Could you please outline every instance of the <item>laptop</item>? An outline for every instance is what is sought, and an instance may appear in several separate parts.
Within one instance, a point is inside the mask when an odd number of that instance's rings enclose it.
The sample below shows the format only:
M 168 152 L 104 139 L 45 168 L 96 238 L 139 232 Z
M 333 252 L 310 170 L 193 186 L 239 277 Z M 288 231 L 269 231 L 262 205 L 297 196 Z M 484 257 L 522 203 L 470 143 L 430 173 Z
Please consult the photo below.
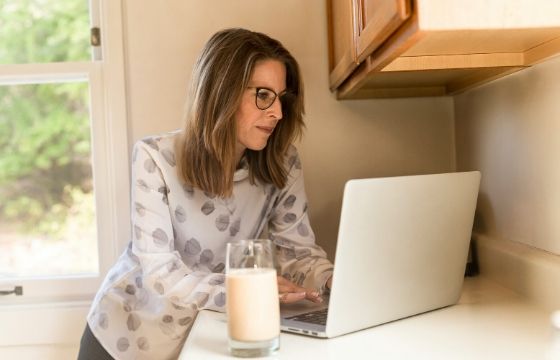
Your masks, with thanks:
M 327 305 L 319 306 L 306 302 L 282 306 L 282 318 L 281 327 L 283 331 L 318 337 L 330 338 L 455 304 L 459 299 L 461 293 L 481 175 L 478 171 L 467 172 L 351 180 L 346 183 L 344 190 L 334 267 L 332 288 Z

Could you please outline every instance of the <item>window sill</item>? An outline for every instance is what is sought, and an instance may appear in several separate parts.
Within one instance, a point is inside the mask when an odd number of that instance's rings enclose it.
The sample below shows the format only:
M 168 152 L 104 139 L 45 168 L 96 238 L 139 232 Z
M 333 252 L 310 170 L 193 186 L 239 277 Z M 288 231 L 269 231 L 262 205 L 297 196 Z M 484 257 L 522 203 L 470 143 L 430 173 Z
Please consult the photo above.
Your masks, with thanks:
M 12 303 L 6 306 L 4 302 L 0 308 L 0 321 L 2 325 L 0 329 L 0 347 L 12 346 L 58 344 L 78 344 L 86 322 L 86 317 L 91 304 L 91 300 L 74 300 L 55 301 L 51 300 L 47 302 Z

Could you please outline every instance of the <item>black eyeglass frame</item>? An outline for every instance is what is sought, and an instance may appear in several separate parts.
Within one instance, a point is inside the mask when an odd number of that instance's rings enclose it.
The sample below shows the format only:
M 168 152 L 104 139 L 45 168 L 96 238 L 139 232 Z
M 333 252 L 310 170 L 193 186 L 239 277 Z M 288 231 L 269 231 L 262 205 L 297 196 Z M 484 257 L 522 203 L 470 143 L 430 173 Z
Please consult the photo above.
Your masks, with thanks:
M 278 94 L 273 90 L 269 88 L 265 87 L 253 87 L 249 86 L 248 88 L 251 89 L 255 89 L 255 105 L 259 110 L 263 110 L 263 111 L 268 109 L 273 105 L 277 98 L 278 98 L 282 105 L 286 105 L 285 104 L 289 98 L 290 100 L 293 96 L 293 94 L 289 91 L 287 90 L 280 94 Z M 258 99 L 259 91 L 261 90 L 265 90 L 270 92 L 275 95 L 274 96 L 273 100 L 271 101 L 269 105 L 263 108 L 258 106 Z

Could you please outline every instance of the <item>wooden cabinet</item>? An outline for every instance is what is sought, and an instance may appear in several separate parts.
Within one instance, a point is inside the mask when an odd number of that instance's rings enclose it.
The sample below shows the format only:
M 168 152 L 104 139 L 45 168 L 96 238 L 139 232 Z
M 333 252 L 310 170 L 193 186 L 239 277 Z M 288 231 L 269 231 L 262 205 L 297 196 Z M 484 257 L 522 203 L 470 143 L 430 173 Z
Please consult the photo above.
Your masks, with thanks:
M 363 61 L 393 33 L 410 15 L 410 0 L 327 0 L 330 20 L 329 33 L 331 52 L 331 71 L 330 82 L 331 90 L 337 87 L 355 70 L 359 63 Z
M 327 0 L 329 28 L 329 44 L 330 87 L 340 99 L 390 97 L 452 95 L 535 64 L 560 53 L 560 1 L 538 0 L 420 0 Z
M 356 8 L 358 12 L 357 17 L 358 22 L 357 47 L 357 58 L 359 63 L 364 60 L 399 27 L 403 24 L 406 19 L 410 16 L 410 0 L 358 0 Z

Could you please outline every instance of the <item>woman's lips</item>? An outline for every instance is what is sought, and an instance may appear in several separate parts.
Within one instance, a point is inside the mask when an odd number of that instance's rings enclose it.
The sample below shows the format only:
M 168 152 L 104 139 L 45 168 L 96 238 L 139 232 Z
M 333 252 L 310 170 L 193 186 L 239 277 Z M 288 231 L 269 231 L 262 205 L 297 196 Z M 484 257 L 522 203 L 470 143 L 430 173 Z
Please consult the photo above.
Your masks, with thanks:
M 257 127 L 258 129 L 268 134 L 272 134 L 273 130 L 274 130 L 274 127 L 258 126 Z

